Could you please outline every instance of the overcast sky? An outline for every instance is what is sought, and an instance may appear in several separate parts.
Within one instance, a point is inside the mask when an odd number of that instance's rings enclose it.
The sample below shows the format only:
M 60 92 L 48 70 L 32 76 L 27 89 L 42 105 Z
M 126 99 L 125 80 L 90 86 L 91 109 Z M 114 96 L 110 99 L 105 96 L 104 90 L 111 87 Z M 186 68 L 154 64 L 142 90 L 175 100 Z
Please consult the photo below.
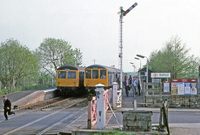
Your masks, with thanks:
M 5 42 L 6 39 L 13 38 L 19 40 L 22 44 L 27 46 L 32 50 L 38 48 L 43 39 L 49 37 L 63 39 L 71 43 L 73 48 L 80 48 L 81 52 L 83 52 L 83 65 L 86 66 L 93 64 L 95 59 L 95 64 L 100 64 L 108 66 L 113 65 L 119 67 L 119 61 L 118 57 L 119 51 L 119 9 L 121 5 L 125 11 L 127 9 L 137 1 L 138 6 L 136 7 L 123 18 L 123 71 L 133 71 L 133 67 L 129 63 L 133 62 L 138 70 L 140 62 L 135 59 L 134 58 L 137 53 L 148 57 L 152 51 L 161 49 L 168 40 L 173 36 L 177 36 L 181 38 L 183 43 L 186 43 L 187 48 L 191 48 L 190 54 L 194 54 L 196 57 L 200 57 L 200 1 L 198 0 L 140 0 L 136 1 L 132 0 L 0 0 L 0 42 Z M 146 59 L 142 59 L 142 65 L 146 64 Z

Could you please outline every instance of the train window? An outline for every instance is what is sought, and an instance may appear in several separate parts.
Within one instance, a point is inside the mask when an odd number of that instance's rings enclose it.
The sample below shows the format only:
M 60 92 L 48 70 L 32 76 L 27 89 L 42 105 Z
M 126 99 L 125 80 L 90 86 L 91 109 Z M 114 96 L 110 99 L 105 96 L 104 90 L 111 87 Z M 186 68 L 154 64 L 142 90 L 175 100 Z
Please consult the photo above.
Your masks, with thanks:
M 59 71 L 58 74 L 58 78 L 66 78 L 66 71 Z
M 68 71 L 68 79 L 75 79 L 76 77 L 76 72 L 74 71 Z
M 89 79 L 91 78 L 91 70 L 86 70 L 86 78 Z
M 106 70 L 100 70 L 100 78 L 102 79 L 106 79 Z
M 93 70 L 93 78 L 96 79 L 98 78 L 98 70 Z

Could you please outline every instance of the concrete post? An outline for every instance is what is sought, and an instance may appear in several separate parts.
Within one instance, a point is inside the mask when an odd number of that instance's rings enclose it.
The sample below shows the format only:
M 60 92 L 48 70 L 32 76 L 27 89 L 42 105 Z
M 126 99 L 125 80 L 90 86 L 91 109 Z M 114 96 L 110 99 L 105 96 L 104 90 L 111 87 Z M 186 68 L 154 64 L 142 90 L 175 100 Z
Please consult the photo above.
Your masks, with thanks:
M 113 109 L 117 109 L 117 102 L 118 98 L 117 93 L 118 84 L 119 83 L 115 82 L 113 84 L 113 95 L 112 93 L 113 97 Z
M 137 108 L 137 102 L 135 98 L 133 101 L 133 110 L 135 110 L 136 112 Z
M 105 106 L 105 101 L 103 97 L 104 93 L 104 91 L 103 87 L 105 87 L 105 85 L 101 84 L 99 84 L 95 86 L 96 88 L 95 92 L 96 91 L 97 107 L 97 129 L 99 130 L 103 130 L 105 126 L 106 117 Z
M 1 84 L 2 84 L 0 80 L 0 92 L 1 90 Z

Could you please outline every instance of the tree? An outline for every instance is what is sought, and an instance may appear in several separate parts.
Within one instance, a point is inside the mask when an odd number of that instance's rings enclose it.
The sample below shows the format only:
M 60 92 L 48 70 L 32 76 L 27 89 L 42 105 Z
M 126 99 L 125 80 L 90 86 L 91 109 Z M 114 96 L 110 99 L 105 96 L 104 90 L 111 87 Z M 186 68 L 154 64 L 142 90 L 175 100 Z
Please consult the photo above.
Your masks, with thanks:
M 74 65 L 81 65 L 82 63 L 82 53 L 79 51 L 81 50 L 76 48 L 74 51 L 74 63 L 75 61 Z
M 7 86 L 10 89 L 13 84 L 14 86 L 19 83 L 19 80 L 24 78 L 33 76 L 33 75 L 37 74 L 37 73 L 39 69 L 39 62 L 37 58 L 26 46 L 22 46 L 19 42 L 19 41 L 13 39 L 9 39 L 5 42 L 2 42 L 0 48 L 0 76 L 3 86 Z
M 78 66 L 78 65 L 82 64 L 82 54 L 79 49 L 75 48 L 77 49 L 73 50 L 71 45 L 66 41 L 61 39 L 47 38 L 45 38 L 43 42 L 40 45 L 38 49 L 36 49 L 36 53 L 40 58 L 40 62 L 43 69 L 49 73 L 52 74 L 52 69 L 57 70 L 57 68 L 63 65 L 74 65 Z
M 155 72 L 170 72 L 172 78 L 192 78 L 197 77 L 196 74 L 198 71 L 198 58 L 194 57 L 194 55 L 189 56 L 188 52 L 191 50 L 186 48 L 186 44 L 183 44 L 181 40 L 176 36 L 177 37 L 172 37 L 169 42 L 166 43 L 165 47 L 161 50 L 152 52 L 150 56 L 149 67 Z

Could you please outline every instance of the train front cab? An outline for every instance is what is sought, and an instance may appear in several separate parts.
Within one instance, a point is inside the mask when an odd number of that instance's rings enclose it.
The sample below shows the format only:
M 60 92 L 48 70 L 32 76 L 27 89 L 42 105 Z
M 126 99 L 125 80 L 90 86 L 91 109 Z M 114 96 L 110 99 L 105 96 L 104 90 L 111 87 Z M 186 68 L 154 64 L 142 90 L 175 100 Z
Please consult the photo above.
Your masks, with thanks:
M 72 91 L 73 90 L 77 89 L 78 86 L 79 88 L 79 71 L 77 70 L 71 70 L 67 68 L 65 69 L 59 69 L 57 70 L 56 83 L 57 88 L 63 93 L 61 94 L 66 94 Z
M 108 70 L 106 68 L 100 67 L 92 67 L 90 68 L 86 68 L 85 70 L 84 85 L 86 89 L 94 91 L 95 87 L 95 85 L 99 84 L 100 83 L 105 85 L 106 88 L 108 85 Z

